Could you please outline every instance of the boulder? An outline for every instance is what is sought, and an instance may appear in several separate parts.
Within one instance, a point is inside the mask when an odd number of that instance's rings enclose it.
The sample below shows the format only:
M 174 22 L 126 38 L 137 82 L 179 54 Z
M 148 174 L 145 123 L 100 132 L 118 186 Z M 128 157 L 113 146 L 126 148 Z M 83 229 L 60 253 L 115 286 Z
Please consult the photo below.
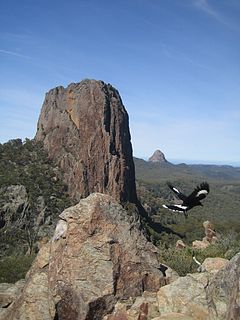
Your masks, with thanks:
M 196 240 L 192 242 L 192 247 L 195 249 L 203 249 L 207 248 L 210 244 L 208 241 L 204 240 L 200 241 L 202 240 Z
M 207 320 L 236 320 L 240 319 L 240 293 L 239 289 L 240 279 L 240 253 L 229 261 L 219 258 L 208 258 L 204 261 L 203 265 L 207 271 L 199 274 L 188 274 L 187 276 L 178 278 L 177 280 L 170 284 L 160 288 L 157 294 L 160 315 L 159 320 L 166 319 L 184 319 Z M 176 314 L 176 317 L 171 318 L 172 314 Z
M 205 221 L 203 224 L 205 234 L 205 238 L 204 236 L 203 241 L 207 241 L 212 244 L 217 242 L 217 236 L 212 223 L 209 221 Z
M 206 258 L 202 264 L 203 271 L 204 270 L 208 272 L 215 272 L 220 270 L 226 266 L 229 262 L 229 260 L 222 258 L 217 257 L 215 258 Z
M 9 320 L 18 319 L 42 319 L 46 320 L 61 319 L 82 320 L 86 319 L 99 320 L 112 311 L 117 301 L 124 299 L 129 299 L 141 296 L 144 291 L 156 292 L 165 282 L 163 274 L 159 269 L 158 250 L 152 243 L 148 242 L 144 236 L 139 230 L 139 224 L 137 216 L 131 215 L 124 210 L 122 206 L 107 195 L 96 193 L 81 201 L 76 206 L 66 209 L 60 216 L 60 221 L 52 240 L 41 248 L 34 263 L 27 276 L 26 284 L 21 295 L 14 303 L 5 319 Z
M 20 293 L 24 286 L 25 282 L 24 280 L 20 280 L 14 284 L 4 283 L 0 283 L 0 308 L 7 308 L 17 297 Z
M 227 265 L 214 275 L 206 289 L 206 295 L 209 306 L 209 309 L 213 319 L 225 320 L 226 319 L 236 320 L 240 319 L 240 253 L 236 254 Z
M 203 249 L 207 248 L 210 244 L 212 244 L 216 243 L 218 239 L 212 223 L 209 221 L 204 221 L 203 224 L 205 236 L 202 240 L 196 240 L 192 242 L 192 247 L 196 249 Z
M 196 320 L 206 320 L 208 315 L 208 307 L 205 294 L 204 287 L 208 284 L 208 279 L 207 274 L 202 273 L 200 274 L 190 274 L 184 277 L 180 277 L 173 283 L 163 287 L 157 293 L 159 309 L 161 315 L 169 314 L 174 313 L 180 313 Z
M 186 244 L 182 241 L 184 240 L 179 240 L 181 239 L 177 240 L 176 244 L 176 248 L 179 249 L 181 249 L 186 248 Z

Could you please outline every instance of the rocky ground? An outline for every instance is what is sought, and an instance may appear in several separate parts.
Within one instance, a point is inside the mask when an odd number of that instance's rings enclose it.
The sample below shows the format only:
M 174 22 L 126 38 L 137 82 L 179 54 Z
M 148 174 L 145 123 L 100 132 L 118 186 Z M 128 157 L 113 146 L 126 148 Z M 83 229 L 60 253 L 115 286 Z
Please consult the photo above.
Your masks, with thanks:
M 231 261 L 224 259 L 206 259 L 203 265 L 205 272 L 180 277 L 168 268 L 165 273 L 161 268 L 161 263 L 158 258 L 158 250 L 152 243 L 148 242 L 139 229 L 139 223 L 136 215 L 131 216 L 114 200 L 110 196 L 101 194 L 92 194 L 87 198 L 80 201 L 76 206 L 68 208 L 61 214 L 53 238 L 46 244 L 42 246 L 32 267 L 28 273 L 25 281 L 20 281 L 14 285 L 2 284 L 0 292 L 0 319 L 5 320 L 42 319 L 46 320 L 65 319 L 73 319 L 135 320 L 192 319 L 196 320 L 227 319 L 239 319 L 240 313 L 239 301 L 240 259 L 240 254 L 236 255 Z

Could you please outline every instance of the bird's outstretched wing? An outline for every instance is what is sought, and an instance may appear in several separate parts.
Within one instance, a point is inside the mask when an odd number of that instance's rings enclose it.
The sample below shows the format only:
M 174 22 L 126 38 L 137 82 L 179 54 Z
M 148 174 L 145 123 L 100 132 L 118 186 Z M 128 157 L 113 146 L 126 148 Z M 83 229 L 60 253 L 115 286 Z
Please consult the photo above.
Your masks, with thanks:
M 210 191 L 209 186 L 207 182 L 204 182 L 199 185 L 201 186 L 197 186 L 194 190 L 187 198 L 188 202 L 191 202 L 193 200 L 199 200 L 199 201 L 203 199 L 207 196 Z
M 176 204 L 177 205 L 163 205 L 163 207 L 170 210 L 180 212 L 184 212 L 185 214 L 186 210 L 187 212 L 188 206 L 185 206 Z
M 187 196 L 182 193 L 170 183 L 167 183 L 168 187 L 175 193 L 180 200 L 184 201 L 187 197 Z

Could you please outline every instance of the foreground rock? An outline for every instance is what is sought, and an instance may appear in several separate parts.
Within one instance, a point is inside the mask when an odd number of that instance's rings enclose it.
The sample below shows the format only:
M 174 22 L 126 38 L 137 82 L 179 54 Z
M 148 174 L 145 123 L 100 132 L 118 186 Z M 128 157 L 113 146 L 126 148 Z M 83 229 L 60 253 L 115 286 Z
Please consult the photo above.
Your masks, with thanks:
M 102 319 L 104 315 L 112 311 L 117 301 L 123 299 L 129 299 L 141 296 L 144 291 L 157 291 L 165 282 L 162 272 L 158 269 L 159 265 L 157 249 L 140 233 L 138 223 L 135 216 L 128 216 L 125 210 L 109 196 L 101 194 L 92 194 L 88 198 L 81 200 L 79 204 L 64 211 L 61 215 L 52 241 L 42 247 L 27 277 L 26 284 L 21 295 L 8 309 L 7 315 L 0 319 L 36 319 L 52 320 L 57 319 L 93 319 Z
M 192 247 L 196 249 L 203 249 L 207 248 L 210 244 L 214 244 L 216 243 L 218 239 L 216 233 L 212 224 L 210 221 L 204 221 L 203 224 L 205 236 L 202 240 L 196 240 L 192 242 Z
M 180 277 L 170 284 L 162 287 L 155 293 L 144 292 L 142 296 L 137 298 L 133 301 L 118 302 L 112 314 L 105 316 L 104 320 L 200 320 L 240 320 L 240 302 L 239 283 L 240 277 L 239 273 L 240 267 L 240 253 L 230 261 L 219 258 L 207 258 L 202 265 L 206 266 L 206 271 L 202 273 L 190 274 L 184 277 Z
M 223 320 L 228 319 L 235 320 L 240 319 L 240 252 L 236 256 L 231 259 L 230 263 L 226 265 L 226 267 L 220 270 L 214 277 L 206 289 L 207 298 L 210 309 L 211 314 L 217 319 Z
M 109 194 L 115 199 L 121 202 L 128 202 L 136 203 L 137 199 L 136 194 L 134 165 L 133 161 L 128 119 L 128 115 L 122 103 L 121 98 L 117 90 L 110 85 L 101 81 L 91 80 L 84 80 L 79 83 L 72 83 L 66 88 L 58 87 L 49 91 L 46 96 L 41 112 L 38 123 L 38 127 L 35 139 L 42 142 L 50 157 L 55 160 L 64 172 L 64 179 L 68 186 L 71 196 L 78 200 L 85 197 L 94 192 L 99 192 Z
M 2 283 L 0 285 L 0 320 L 8 314 L 8 310 L 7 309 L 17 298 L 20 294 L 24 286 L 25 282 L 24 280 L 20 280 L 14 284 Z

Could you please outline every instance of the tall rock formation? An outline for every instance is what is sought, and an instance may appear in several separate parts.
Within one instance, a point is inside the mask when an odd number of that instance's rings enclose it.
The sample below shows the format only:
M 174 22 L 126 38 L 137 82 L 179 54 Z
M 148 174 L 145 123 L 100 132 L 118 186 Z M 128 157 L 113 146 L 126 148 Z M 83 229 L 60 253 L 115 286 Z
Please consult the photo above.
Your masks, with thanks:
M 153 154 L 148 160 L 149 162 L 158 163 L 168 163 L 168 162 L 165 157 L 165 156 L 160 150 L 156 150 Z
M 85 197 L 94 192 L 108 193 L 120 202 L 137 202 L 135 182 L 135 174 L 129 128 L 128 115 L 124 107 L 119 94 L 112 86 L 101 81 L 91 80 L 84 80 L 79 83 L 72 83 L 67 88 L 61 87 L 54 88 L 47 93 L 42 108 L 38 123 L 37 131 L 35 139 L 39 141 L 43 141 L 44 146 L 48 153 L 50 158 L 54 159 L 64 172 L 64 179 L 68 186 L 70 195 L 77 200 Z

